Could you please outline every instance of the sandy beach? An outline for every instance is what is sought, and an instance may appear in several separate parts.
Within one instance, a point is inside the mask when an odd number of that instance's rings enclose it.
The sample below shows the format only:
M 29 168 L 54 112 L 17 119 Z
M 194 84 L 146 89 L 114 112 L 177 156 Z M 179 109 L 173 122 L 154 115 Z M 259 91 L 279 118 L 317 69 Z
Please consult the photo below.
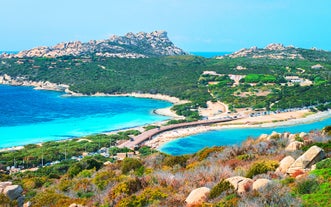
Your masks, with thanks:
M 217 130 L 227 128 L 246 128 L 265 127 L 269 127 L 286 126 L 307 123 L 328 118 L 331 117 L 331 111 L 319 112 L 312 114 L 307 110 L 300 110 L 302 111 L 288 112 L 282 113 L 262 116 L 256 117 L 248 117 L 224 123 L 207 126 L 199 126 L 195 127 L 183 128 L 165 132 L 153 137 L 153 139 L 147 142 L 146 141 L 146 145 L 151 147 L 157 149 L 164 144 L 170 141 L 178 138 L 196 134 L 213 130 Z

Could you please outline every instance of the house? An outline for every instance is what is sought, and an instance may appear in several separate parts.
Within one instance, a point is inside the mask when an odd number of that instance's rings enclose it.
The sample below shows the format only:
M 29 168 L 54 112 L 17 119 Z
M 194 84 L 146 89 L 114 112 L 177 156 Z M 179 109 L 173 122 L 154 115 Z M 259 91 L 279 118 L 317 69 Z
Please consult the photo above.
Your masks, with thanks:
M 123 160 L 127 157 L 126 153 L 117 153 L 116 156 L 117 160 Z
M 299 76 L 286 76 L 285 79 L 290 82 L 295 83 L 299 83 L 303 82 L 303 79 L 298 77 Z
M 203 71 L 203 75 L 210 75 L 214 76 L 218 76 L 220 75 L 216 73 L 218 72 L 212 71 Z
M 311 66 L 311 69 L 323 69 L 324 67 L 322 65 L 318 64 Z

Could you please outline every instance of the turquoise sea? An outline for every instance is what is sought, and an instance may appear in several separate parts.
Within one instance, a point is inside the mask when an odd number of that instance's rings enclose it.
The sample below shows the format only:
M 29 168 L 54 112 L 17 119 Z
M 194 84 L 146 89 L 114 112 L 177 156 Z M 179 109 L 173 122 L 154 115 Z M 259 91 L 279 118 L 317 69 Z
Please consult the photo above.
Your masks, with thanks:
M 64 139 L 83 136 L 91 134 L 133 127 L 169 119 L 169 117 L 161 116 L 151 113 L 155 109 L 169 107 L 171 103 L 163 101 L 148 99 L 125 97 L 62 97 L 63 93 L 48 91 L 39 91 L 29 87 L 19 87 L 0 85 L 0 148 L 3 148 L 47 141 Z
M 196 152 L 206 147 L 219 146 L 239 145 L 243 141 L 249 137 L 253 137 L 255 138 L 262 134 L 270 134 L 274 131 L 282 133 L 283 132 L 299 133 L 300 132 L 308 132 L 312 130 L 318 130 L 328 125 L 331 125 L 331 118 L 326 118 L 328 119 L 321 120 L 311 123 L 296 125 L 279 127 L 261 128 L 238 128 L 226 129 L 211 131 L 194 135 L 181 138 L 171 141 L 160 147 L 160 151 L 168 154 L 175 155 L 191 154 Z

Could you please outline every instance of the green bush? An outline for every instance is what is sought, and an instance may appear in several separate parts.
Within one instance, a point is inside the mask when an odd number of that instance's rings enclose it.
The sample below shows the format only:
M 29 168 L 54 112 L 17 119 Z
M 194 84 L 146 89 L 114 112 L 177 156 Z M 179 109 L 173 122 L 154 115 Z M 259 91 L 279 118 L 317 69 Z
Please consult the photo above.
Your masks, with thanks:
M 232 185 L 227 181 L 226 182 L 223 178 L 218 184 L 211 189 L 209 196 L 210 199 L 213 199 L 219 196 L 224 192 L 230 192 L 231 192 L 231 194 L 234 189 Z
M 206 148 L 205 148 L 199 151 L 199 153 L 198 151 L 196 155 L 198 156 L 198 160 L 201 161 L 205 159 L 212 153 L 218 152 L 222 152 L 224 148 L 225 147 L 220 147 L 214 146 L 216 147 Z
M 316 168 L 319 169 L 331 168 L 331 158 L 327 158 L 329 159 L 325 159 L 321 161 L 316 164 Z
M 132 170 L 134 171 L 138 169 L 143 166 L 143 165 L 140 160 L 132 158 L 125 158 L 122 163 L 121 170 L 123 171 L 121 172 L 125 174 L 131 171 Z
M 251 178 L 252 178 L 256 175 L 265 173 L 269 171 L 273 171 L 278 167 L 278 163 L 274 161 L 261 161 L 254 163 L 250 168 L 247 173 L 246 177 Z
M 114 176 L 115 178 L 115 173 L 113 171 L 107 170 L 109 171 L 98 171 L 94 177 L 93 179 L 93 183 L 96 185 L 99 190 L 104 190 L 106 187 L 111 181 Z
M 251 160 L 255 158 L 255 155 L 251 154 L 241 154 L 243 155 L 239 155 L 238 154 L 237 159 L 245 161 Z
M 295 191 L 300 194 L 310 194 L 314 192 L 318 189 L 319 184 L 317 180 L 313 178 L 307 178 L 309 179 L 302 180 L 297 182 L 296 185 Z
M 165 158 L 163 163 L 168 166 L 171 167 L 176 166 L 174 165 L 179 165 L 183 167 L 186 167 L 186 163 L 188 159 L 188 156 L 181 155 L 183 156 L 169 156 Z
M 129 197 L 123 199 L 119 202 L 117 206 L 122 207 L 138 207 L 149 206 L 149 204 L 153 204 L 153 203 L 163 199 L 167 197 L 168 196 L 164 191 L 163 189 L 147 187 L 147 188 L 144 189 L 143 192 L 138 195 L 133 195 Z M 152 205 L 155 206 L 157 205 Z
M 331 136 L 331 126 L 327 126 L 323 128 L 323 133 L 328 136 Z
M 76 163 L 74 164 L 70 167 L 69 167 L 68 171 L 68 175 L 72 178 L 81 172 L 83 169 L 82 165 L 80 163 Z

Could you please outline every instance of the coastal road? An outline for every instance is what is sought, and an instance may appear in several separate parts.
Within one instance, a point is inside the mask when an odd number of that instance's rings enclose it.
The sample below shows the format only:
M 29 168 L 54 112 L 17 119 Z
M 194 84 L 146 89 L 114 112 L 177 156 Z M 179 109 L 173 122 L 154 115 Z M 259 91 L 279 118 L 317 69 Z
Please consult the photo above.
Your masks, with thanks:
M 227 118 L 223 118 L 211 120 L 199 120 L 199 121 L 183 123 L 170 125 L 166 126 L 162 126 L 158 128 L 152 129 L 142 133 L 134 138 L 123 143 L 117 146 L 120 148 L 124 148 L 126 147 L 132 149 L 137 146 L 139 146 L 146 141 L 152 139 L 152 137 L 157 135 L 163 132 L 172 130 L 180 128 L 192 127 L 197 126 L 207 125 L 219 123 L 226 122 L 238 119 L 239 118 L 234 118 L 231 117 Z

